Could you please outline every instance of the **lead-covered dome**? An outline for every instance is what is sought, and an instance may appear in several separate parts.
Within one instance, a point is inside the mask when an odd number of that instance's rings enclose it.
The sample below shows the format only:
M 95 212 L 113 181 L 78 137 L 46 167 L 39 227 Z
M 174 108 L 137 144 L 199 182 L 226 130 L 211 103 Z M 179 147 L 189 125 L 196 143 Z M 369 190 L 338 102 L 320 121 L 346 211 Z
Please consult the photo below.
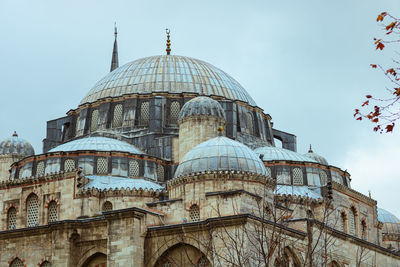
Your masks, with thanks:
M 82 100 L 79 104 L 90 103 L 106 97 L 116 97 L 128 94 L 147 94 L 155 92 L 170 93 L 194 93 L 199 95 L 210 96 L 212 95 L 219 96 L 232 100 L 241 100 L 253 106 L 257 106 L 255 102 L 242 86 L 228 74 L 210 64 L 200 60 L 188 57 L 173 55 L 162 55 L 139 59 L 126 64 L 116 69 L 107 75 L 96 84 Z
M 199 96 L 201 97 L 196 97 L 186 102 L 182 108 L 179 113 L 179 121 L 183 119 L 188 117 L 205 116 L 211 116 L 223 119 L 225 120 L 225 113 L 222 107 L 218 102 L 219 101 L 214 100 L 209 97 Z
M 126 152 L 134 154 L 142 154 L 144 153 L 134 146 L 128 143 L 118 140 L 112 138 L 100 137 L 87 137 L 68 142 L 58 146 L 48 151 L 49 153 L 54 152 L 59 152 L 82 151 L 86 150 L 99 151 L 113 151 Z
M 383 209 L 379 208 L 377 208 L 378 218 L 379 221 L 383 223 L 383 229 L 382 229 L 384 234 L 400 234 L 400 221 L 396 216 L 389 212 Z
M 305 155 L 289 150 L 277 147 L 265 146 L 264 147 L 260 147 L 255 149 L 254 151 L 257 155 L 261 156 L 262 154 L 262 160 L 265 161 L 291 161 L 312 162 L 318 162 L 313 159 Z
M 324 165 L 329 165 L 327 160 L 323 157 L 313 152 L 312 147 L 311 149 L 311 145 L 310 144 L 310 148 L 307 154 L 304 155 L 306 156 L 313 159 L 317 162 Z
M 21 138 L 20 139 L 15 131 L 11 138 L 6 139 L 0 143 L 0 155 L 13 154 L 13 155 L 28 156 L 34 155 L 34 150 L 31 144 L 25 140 Z
M 263 175 L 267 176 L 267 172 L 262 162 L 256 154 L 248 147 L 241 143 L 226 137 L 219 136 L 211 139 L 200 144 L 195 147 L 186 154 L 175 172 L 175 177 L 186 176 L 186 175 L 202 173 L 210 173 L 222 171 L 231 171 L 255 174 Z

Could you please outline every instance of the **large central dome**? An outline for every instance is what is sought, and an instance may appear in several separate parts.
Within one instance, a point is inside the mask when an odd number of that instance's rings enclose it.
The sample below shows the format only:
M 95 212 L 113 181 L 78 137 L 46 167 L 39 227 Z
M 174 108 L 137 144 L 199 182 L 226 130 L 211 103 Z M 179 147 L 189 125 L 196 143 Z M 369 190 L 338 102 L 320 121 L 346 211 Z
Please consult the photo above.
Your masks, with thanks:
M 83 99 L 80 104 L 91 103 L 106 97 L 116 97 L 128 94 L 147 94 L 155 92 L 182 93 L 195 93 L 199 95 L 208 96 L 214 95 L 219 96 L 232 100 L 241 100 L 253 106 L 257 105 L 251 97 L 239 83 L 226 73 L 210 64 L 200 60 L 183 56 L 169 55 L 162 56 L 155 56 L 139 59 L 126 64 L 114 70 L 98 82 L 95 85 Z

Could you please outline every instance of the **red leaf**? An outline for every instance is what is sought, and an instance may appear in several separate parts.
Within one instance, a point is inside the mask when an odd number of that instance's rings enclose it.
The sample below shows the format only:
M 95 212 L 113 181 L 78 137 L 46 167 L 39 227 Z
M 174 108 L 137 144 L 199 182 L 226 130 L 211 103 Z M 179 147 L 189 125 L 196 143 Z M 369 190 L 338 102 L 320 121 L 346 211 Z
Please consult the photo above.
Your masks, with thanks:
M 370 95 L 366 95 L 366 98 L 372 98 L 372 96 Z
M 372 122 L 377 123 L 379 120 L 380 119 L 376 118 L 372 120 Z
M 366 101 L 360 106 L 364 107 L 364 106 L 369 104 L 369 100 Z
M 360 120 L 361 122 L 362 118 L 363 117 L 360 117 L 355 120 Z
M 379 42 L 377 45 L 376 50 L 378 49 L 383 50 L 384 46 L 385 47 L 383 43 Z
M 372 68 L 377 68 L 377 65 L 375 64 L 370 64 Z
M 383 13 L 379 14 L 376 20 L 376 21 L 380 22 L 381 20 L 382 22 L 387 13 L 385 12 L 381 12 Z
M 391 125 L 387 125 L 386 128 L 386 132 L 392 132 L 395 124 L 393 122 Z
M 400 96 L 400 87 L 396 88 L 395 89 L 394 87 L 395 91 L 396 92 L 392 93 L 398 96 Z

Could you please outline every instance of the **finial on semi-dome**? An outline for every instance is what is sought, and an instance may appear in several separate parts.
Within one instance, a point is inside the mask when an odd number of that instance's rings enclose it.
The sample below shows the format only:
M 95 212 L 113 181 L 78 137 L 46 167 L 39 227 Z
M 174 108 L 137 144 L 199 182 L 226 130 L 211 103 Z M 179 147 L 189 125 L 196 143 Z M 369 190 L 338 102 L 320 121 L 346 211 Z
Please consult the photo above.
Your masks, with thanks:
M 119 67 L 118 53 L 117 42 L 117 30 L 116 21 L 114 24 L 114 32 L 115 38 L 114 43 L 112 56 L 112 60 L 110 70 L 111 73 L 114 70 Z
M 167 40 L 166 46 L 168 47 L 166 49 L 167 55 L 170 55 L 171 49 L 170 34 L 170 29 L 166 28 Z
M 217 129 L 218 131 L 218 135 L 221 136 L 224 129 L 223 126 L 219 126 Z
M 308 153 L 313 153 L 312 147 L 310 143 L 310 147 Z
M 12 136 L 14 137 L 18 137 L 18 135 L 16 131 L 15 130 Z

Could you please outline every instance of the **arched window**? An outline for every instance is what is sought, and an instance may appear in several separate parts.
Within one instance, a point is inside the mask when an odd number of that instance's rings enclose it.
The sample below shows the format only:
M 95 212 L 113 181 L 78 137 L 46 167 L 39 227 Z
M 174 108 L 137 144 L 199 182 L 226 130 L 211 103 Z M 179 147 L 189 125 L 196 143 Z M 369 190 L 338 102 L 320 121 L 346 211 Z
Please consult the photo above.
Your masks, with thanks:
M 16 229 L 16 219 L 17 213 L 15 207 L 11 207 L 8 209 L 7 216 L 7 229 L 12 230 L 12 229 Z
M 302 168 L 295 168 L 292 170 L 293 176 L 293 184 L 296 185 L 302 185 L 304 183 L 303 180 L 303 173 L 301 169 Z
M 349 214 L 349 233 L 352 235 L 356 235 L 356 211 L 354 207 L 351 207 L 351 210 Z
M 122 126 L 123 118 L 123 108 L 122 104 L 117 104 L 114 108 L 113 116 L 113 120 L 112 125 L 114 127 L 120 127 Z
M 200 210 L 198 205 L 195 204 L 191 206 L 189 210 L 189 216 L 190 222 L 198 222 L 200 219 Z
M 161 266 L 164 267 L 172 267 L 173 265 L 168 261 L 167 261 Z
M 109 211 L 113 210 L 113 207 L 111 202 L 109 201 L 105 201 L 107 202 L 104 202 L 102 209 L 103 212 Z
M 39 203 L 38 198 L 36 195 L 32 193 L 27 199 L 26 203 L 27 207 L 27 224 L 26 222 L 27 227 L 30 227 L 37 226 L 39 222 Z
M 362 220 L 361 223 L 361 231 L 362 239 L 367 240 L 367 224 L 365 220 Z
M 44 161 L 41 161 L 37 163 L 36 170 L 36 175 L 37 177 L 41 177 L 44 176 L 45 167 L 44 165 Z
M 149 122 L 150 115 L 149 106 L 149 102 L 147 101 L 141 103 L 140 118 L 140 125 L 144 126 L 148 126 Z
M 66 161 L 65 159 L 64 166 L 64 170 L 65 172 L 69 172 L 75 170 L 75 160 L 71 159 L 67 159 Z
M 97 161 L 97 173 L 100 174 L 107 174 L 108 172 L 108 162 L 107 158 L 98 158 Z
M 170 124 L 177 124 L 179 112 L 180 112 L 180 103 L 177 101 L 172 101 L 170 107 L 170 116 L 169 118 Z
M 339 223 L 339 227 L 341 231 L 345 233 L 347 232 L 346 229 L 346 214 L 345 212 L 341 212 L 340 214 Z
M 326 172 L 322 170 L 321 170 L 319 174 L 321 183 L 322 187 L 323 186 L 327 184 L 327 177 L 328 179 Z
M 272 172 L 270 168 L 269 167 L 265 167 L 266 171 L 266 176 L 269 178 L 273 177 L 271 176 Z
M 139 165 L 138 161 L 134 160 L 130 160 L 129 163 L 129 176 L 132 177 L 138 177 L 139 175 Z
M 164 179 L 164 167 L 161 165 L 157 165 L 157 180 L 159 181 L 163 181 Z
M 23 262 L 18 258 L 16 258 L 11 262 L 10 267 L 24 267 L 24 266 Z
M 253 117 L 251 113 L 249 112 L 246 113 L 247 122 L 247 126 L 249 130 L 249 134 L 254 135 L 254 128 Z
M 48 222 L 54 222 L 58 220 L 58 205 L 56 201 L 52 200 L 48 205 Z
M 97 130 L 98 128 L 99 112 L 97 109 L 92 111 L 91 122 L 91 132 L 93 132 Z
M 39 266 L 42 267 L 51 267 L 51 263 L 47 261 L 45 261 Z

